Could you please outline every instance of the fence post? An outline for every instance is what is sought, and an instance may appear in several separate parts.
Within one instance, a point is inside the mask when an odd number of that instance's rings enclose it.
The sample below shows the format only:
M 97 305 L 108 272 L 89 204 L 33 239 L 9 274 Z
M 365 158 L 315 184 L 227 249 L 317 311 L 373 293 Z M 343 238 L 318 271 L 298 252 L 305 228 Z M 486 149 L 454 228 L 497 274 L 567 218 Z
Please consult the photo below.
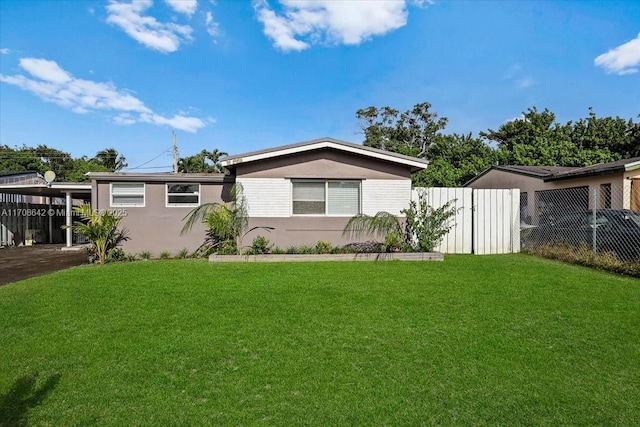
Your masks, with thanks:
M 596 259 L 597 247 L 597 224 L 596 217 L 597 199 L 598 193 L 595 187 L 593 191 L 592 216 L 592 233 L 593 259 L 594 263 Z

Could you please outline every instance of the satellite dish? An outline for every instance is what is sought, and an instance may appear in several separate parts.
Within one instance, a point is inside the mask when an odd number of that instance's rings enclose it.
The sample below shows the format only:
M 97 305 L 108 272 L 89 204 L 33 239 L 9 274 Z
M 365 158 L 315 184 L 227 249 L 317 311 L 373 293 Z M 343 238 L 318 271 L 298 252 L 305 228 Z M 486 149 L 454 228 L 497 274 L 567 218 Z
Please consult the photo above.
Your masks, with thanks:
M 50 184 L 55 180 L 56 176 L 55 172 L 54 172 L 50 170 L 44 173 L 44 180 L 49 184 Z

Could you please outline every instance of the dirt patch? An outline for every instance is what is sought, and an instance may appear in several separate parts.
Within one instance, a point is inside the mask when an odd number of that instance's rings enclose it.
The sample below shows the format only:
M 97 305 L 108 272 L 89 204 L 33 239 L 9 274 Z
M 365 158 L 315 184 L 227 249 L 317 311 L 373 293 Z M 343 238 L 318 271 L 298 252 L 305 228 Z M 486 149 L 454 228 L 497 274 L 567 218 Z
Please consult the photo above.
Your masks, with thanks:
M 0 285 L 2 285 L 20 280 L 45 274 L 83 264 L 88 264 L 87 255 L 84 250 L 62 251 L 62 245 L 33 245 L 35 246 L 13 247 L 0 248 Z

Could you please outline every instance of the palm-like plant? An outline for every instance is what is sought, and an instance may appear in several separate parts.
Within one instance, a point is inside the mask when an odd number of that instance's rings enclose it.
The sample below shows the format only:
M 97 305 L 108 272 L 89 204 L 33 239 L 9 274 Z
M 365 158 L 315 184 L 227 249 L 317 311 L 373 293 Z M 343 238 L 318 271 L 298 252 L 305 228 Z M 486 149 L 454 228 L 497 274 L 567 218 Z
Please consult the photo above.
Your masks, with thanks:
M 248 230 L 249 220 L 246 200 L 242 193 L 242 184 L 236 183 L 231 190 L 231 203 L 210 203 L 204 204 L 192 210 L 185 218 L 186 222 L 181 231 L 181 235 L 189 232 L 196 223 L 200 222 L 204 224 L 207 230 L 204 243 L 196 250 L 196 254 L 207 255 L 215 252 L 219 254 L 241 254 L 242 240 L 251 230 L 262 229 L 272 231 L 273 227 L 253 227 Z
M 406 248 L 411 243 L 408 240 L 409 233 L 406 232 L 406 227 L 404 227 L 399 218 L 386 211 L 381 211 L 373 216 L 364 214 L 360 214 L 350 218 L 343 232 L 343 236 L 359 238 L 363 235 L 370 235 L 381 238 L 383 242 L 383 251 L 389 251 L 400 250 Z
M 408 209 L 404 209 L 400 212 L 406 216 L 404 221 L 390 213 L 382 211 L 373 216 L 362 214 L 350 218 L 343 232 L 343 236 L 358 237 L 365 234 L 382 237 L 384 241 L 382 248 L 386 251 L 401 250 L 430 252 L 435 248 L 452 227 L 449 220 L 454 216 L 456 211 L 452 204 L 455 200 L 449 202 L 438 208 L 434 208 L 429 205 L 427 192 L 421 190 L 417 201 L 412 200 Z
M 71 227 L 74 232 L 85 237 L 91 242 L 93 251 L 97 257 L 98 263 L 104 264 L 111 250 L 115 248 L 125 241 L 129 240 L 127 228 L 119 229 L 119 224 L 123 217 L 116 215 L 108 210 L 101 214 L 91 208 L 90 204 L 85 203 L 73 208 L 80 218 L 80 221 L 76 221 Z

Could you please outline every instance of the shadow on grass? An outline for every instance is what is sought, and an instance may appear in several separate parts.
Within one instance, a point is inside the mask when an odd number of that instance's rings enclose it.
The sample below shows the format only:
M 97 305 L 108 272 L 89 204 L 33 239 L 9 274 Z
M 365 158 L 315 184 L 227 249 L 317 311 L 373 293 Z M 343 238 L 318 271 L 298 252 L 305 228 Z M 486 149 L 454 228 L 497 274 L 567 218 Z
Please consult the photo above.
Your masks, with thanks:
M 16 427 L 28 425 L 27 416 L 30 409 L 38 406 L 47 395 L 51 391 L 55 388 L 59 381 L 61 375 L 57 374 L 48 377 L 40 386 L 36 385 L 37 381 L 38 373 L 31 375 L 25 375 L 17 378 L 10 390 L 4 394 L 0 395 L 0 427 L 16 426 Z

